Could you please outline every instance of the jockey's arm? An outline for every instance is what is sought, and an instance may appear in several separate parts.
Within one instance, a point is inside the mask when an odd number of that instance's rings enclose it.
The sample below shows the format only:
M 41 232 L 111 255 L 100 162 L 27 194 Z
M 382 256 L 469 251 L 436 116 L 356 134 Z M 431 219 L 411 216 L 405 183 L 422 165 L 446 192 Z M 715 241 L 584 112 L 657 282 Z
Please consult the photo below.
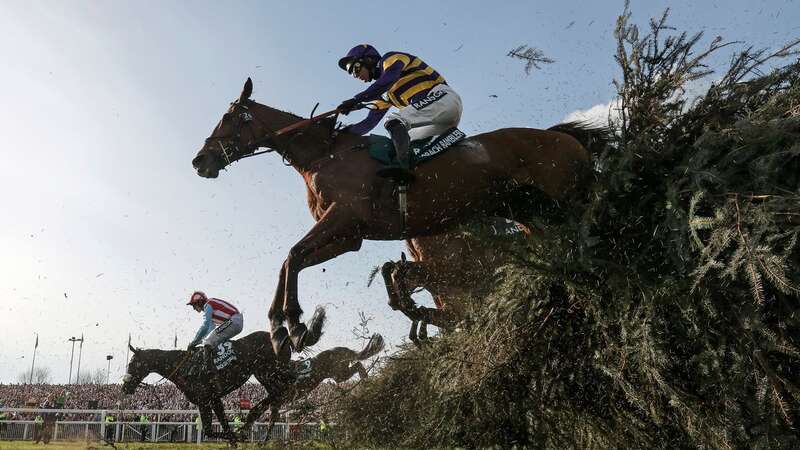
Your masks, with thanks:
M 214 327 L 213 324 L 212 317 L 213 309 L 209 304 L 205 304 L 203 309 L 204 311 L 204 317 L 203 322 L 197 332 L 195 338 L 191 341 L 190 347 L 195 346 L 201 342 L 203 338 L 208 335 Z
M 364 135 L 375 127 L 385 115 L 388 112 L 389 104 L 381 101 L 376 101 L 375 104 L 376 108 L 370 110 L 366 118 L 359 122 L 348 126 L 347 128 L 347 132 L 359 135 Z

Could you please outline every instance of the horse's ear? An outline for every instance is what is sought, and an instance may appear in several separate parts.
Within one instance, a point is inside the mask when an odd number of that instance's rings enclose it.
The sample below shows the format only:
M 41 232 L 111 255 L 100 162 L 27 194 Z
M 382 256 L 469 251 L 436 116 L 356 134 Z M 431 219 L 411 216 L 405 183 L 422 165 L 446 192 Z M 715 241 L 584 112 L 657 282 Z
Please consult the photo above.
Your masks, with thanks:
M 139 350 L 134 347 L 130 344 L 129 343 L 129 348 L 134 354 L 138 353 Z
M 251 79 L 252 78 L 248 77 L 244 85 L 243 90 L 240 96 L 239 101 L 242 102 L 249 100 L 252 93 L 253 88 L 253 84 Z
M 401 252 L 401 261 L 406 263 L 407 259 L 405 252 Z

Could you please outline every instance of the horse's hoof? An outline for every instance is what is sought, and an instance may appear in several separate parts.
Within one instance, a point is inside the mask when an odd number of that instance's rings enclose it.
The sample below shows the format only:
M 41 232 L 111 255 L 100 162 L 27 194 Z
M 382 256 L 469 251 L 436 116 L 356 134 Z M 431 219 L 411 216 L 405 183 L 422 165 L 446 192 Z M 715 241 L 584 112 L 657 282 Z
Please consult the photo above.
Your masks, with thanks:
M 281 326 L 272 330 L 271 337 L 272 346 L 274 351 L 276 355 L 280 355 L 284 351 L 286 347 L 289 342 L 289 334 L 285 326 Z
M 310 320 L 306 322 L 308 329 L 305 338 L 304 346 L 311 346 L 317 344 L 323 333 L 323 328 L 326 321 L 326 313 L 324 308 L 318 305 L 313 315 Z
M 427 329 L 427 324 L 423 322 L 420 325 L 418 333 L 420 341 L 421 340 L 425 340 L 428 338 Z
M 290 338 L 292 346 L 295 352 L 299 352 L 303 350 L 308 329 L 304 323 L 300 323 L 291 328 L 289 339 Z

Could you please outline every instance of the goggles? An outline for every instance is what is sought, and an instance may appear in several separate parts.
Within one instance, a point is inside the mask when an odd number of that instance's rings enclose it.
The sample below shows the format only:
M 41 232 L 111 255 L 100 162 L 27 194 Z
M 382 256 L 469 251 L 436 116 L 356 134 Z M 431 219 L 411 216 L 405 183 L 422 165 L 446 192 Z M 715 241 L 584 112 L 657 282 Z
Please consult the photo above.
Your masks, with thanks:
M 362 60 L 361 59 L 357 59 L 347 64 L 346 67 L 347 72 L 352 75 L 357 74 L 363 66 L 364 65 Z

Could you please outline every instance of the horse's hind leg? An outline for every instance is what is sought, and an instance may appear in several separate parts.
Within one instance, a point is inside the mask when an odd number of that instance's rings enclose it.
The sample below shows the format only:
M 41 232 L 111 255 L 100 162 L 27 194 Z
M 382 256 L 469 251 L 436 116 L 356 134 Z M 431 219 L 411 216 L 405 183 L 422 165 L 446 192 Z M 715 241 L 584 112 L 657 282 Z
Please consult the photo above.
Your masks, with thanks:
M 262 442 L 266 442 L 270 440 L 272 436 L 272 432 L 275 423 L 279 416 L 279 404 L 273 403 L 270 408 L 270 419 L 269 419 L 267 432 Z
M 452 330 L 454 323 L 454 318 L 450 311 L 437 308 L 420 307 L 415 309 L 415 317 L 422 323 L 421 328 L 429 324 L 433 325 L 444 330 Z M 427 333 L 421 330 L 420 330 L 420 334 Z
M 394 310 L 399 310 L 405 313 L 406 310 L 413 308 L 414 304 L 413 299 L 406 295 L 401 295 L 396 278 L 397 266 L 398 263 L 392 261 L 388 261 L 382 265 L 381 272 L 389 300 L 388 305 Z
M 423 321 L 423 322 L 420 323 L 419 334 L 419 338 L 422 342 L 423 341 L 427 340 L 428 336 L 427 329 L 427 323 Z
M 419 321 L 412 318 L 412 322 L 411 327 L 409 333 L 409 339 L 415 346 L 420 347 L 420 344 L 417 331 L 419 323 Z
M 271 397 L 269 393 L 267 393 L 267 396 L 256 404 L 248 413 L 245 419 L 245 422 L 241 430 L 237 431 L 241 436 L 249 432 L 253 424 L 257 421 L 270 405 Z

